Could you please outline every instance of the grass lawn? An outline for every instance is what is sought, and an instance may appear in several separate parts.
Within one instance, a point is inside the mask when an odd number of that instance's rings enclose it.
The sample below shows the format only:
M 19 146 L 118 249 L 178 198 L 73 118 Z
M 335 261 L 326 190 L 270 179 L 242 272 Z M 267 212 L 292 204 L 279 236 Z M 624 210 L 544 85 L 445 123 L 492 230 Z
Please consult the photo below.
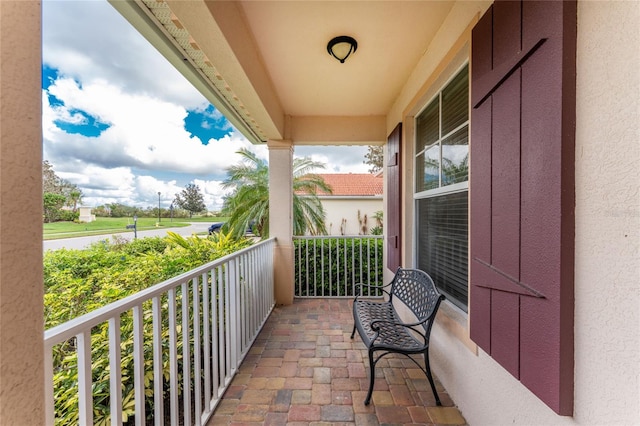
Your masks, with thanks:
M 121 218 L 113 218 L 97 217 L 95 221 L 88 223 L 60 222 L 50 223 L 44 223 L 43 228 L 43 240 L 77 237 L 93 235 L 110 234 L 116 232 L 126 232 L 126 225 L 133 225 L 133 219 L 125 217 Z M 200 217 L 173 219 L 173 222 L 168 218 L 163 218 L 157 227 L 157 218 L 152 218 L 142 217 L 137 220 L 137 231 L 161 228 L 180 227 L 188 226 L 190 222 L 217 222 L 226 220 L 226 218 Z

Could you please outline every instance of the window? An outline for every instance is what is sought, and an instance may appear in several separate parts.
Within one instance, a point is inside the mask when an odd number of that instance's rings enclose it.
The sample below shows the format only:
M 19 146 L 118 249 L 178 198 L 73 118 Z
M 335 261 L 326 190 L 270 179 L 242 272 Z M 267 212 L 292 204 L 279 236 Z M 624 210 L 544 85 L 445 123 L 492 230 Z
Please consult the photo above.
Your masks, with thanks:
M 468 302 L 468 176 L 469 154 L 468 65 L 465 65 L 455 76 L 434 98 L 416 118 L 415 182 L 416 218 L 417 233 L 416 254 L 417 266 L 431 275 L 438 288 L 447 295 L 449 300 L 466 311 Z

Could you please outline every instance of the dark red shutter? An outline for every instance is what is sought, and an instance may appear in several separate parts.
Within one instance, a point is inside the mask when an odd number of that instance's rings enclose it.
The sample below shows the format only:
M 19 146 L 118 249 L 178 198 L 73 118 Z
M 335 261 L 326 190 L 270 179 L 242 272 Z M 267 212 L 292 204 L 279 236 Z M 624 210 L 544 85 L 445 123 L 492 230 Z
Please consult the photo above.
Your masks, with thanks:
M 401 160 L 400 156 L 401 150 L 401 139 L 402 123 L 399 123 L 388 137 L 387 146 L 387 166 L 385 171 L 387 182 L 387 216 L 385 221 L 387 229 L 387 266 L 390 270 L 395 272 L 397 268 L 401 266 Z
M 476 25 L 472 35 L 472 86 L 470 198 L 471 202 L 470 267 L 470 332 L 473 340 L 558 414 L 571 415 L 573 411 L 573 279 L 574 257 L 574 179 L 576 3 L 571 1 L 496 1 Z

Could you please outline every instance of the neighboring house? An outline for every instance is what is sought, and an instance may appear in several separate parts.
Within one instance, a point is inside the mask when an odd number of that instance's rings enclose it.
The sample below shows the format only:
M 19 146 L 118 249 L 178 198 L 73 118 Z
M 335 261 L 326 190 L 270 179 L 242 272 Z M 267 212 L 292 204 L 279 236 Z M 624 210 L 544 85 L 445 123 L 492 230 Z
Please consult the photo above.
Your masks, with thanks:
M 332 189 L 332 194 L 319 193 L 318 197 L 321 201 L 326 214 L 326 227 L 328 235 L 368 235 L 377 224 L 374 218 L 377 212 L 383 212 L 383 179 L 382 175 L 348 173 L 350 174 L 319 174 Z
M 249 1 L 227 2 L 141 0 L 111 3 L 251 141 L 268 145 L 270 170 L 270 230 L 278 242 L 274 254 L 277 304 L 293 302 L 292 163 L 294 145 L 385 144 L 385 253 L 388 279 L 397 265 L 427 269 L 447 295 L 432 331 L 431 366 L 470 425 L 640 425 L 640 253 L 640 148 L 640 31 L 640 1 L 507 1 L 307 2 Z M 41 176 L 41 2 L 0 2 L 2 80 L 0 90 L 0 171 L 0 225 L 0 424 L 43 424 L 42 246 L 40 229 L 42 192 L 36 176 Z M 327 54 L 326 42 L 341 34 L 357 37 L 358 50 L 342 64 Z

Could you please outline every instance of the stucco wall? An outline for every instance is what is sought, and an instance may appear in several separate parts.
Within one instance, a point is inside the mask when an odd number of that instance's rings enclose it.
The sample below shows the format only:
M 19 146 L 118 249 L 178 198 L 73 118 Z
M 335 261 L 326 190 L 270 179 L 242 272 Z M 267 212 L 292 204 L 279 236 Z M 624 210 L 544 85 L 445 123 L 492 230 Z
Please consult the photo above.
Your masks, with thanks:
M 39 425 L 44 423 L 44 374 L 42 246 L 42 177 L 41 78 L 41 10 L 39 1 L 0 1 L 0 8 L 0 160 L 0 425 Z
M 345 235 L 359 235 L 358 209 L 360 212 L 362 220 L 366 213 L 367 219 L 367 226 L 368 230 L 367 234 L 371 234 L 371 229 L 376 226 L 376 222 L 373 217 L 377 211 L 383 211 L 383 199 L 380 197 L 376 199 L 334 198 L 322 198 L 321 201 L 326 213 L 325 223 L 328 235 L 341 235 L 341 224 L 343 219 L 346 219 Z
M 434 327 L 432 346 L 433 369 L 471 425 L 500 425 L 513 424 L 536 425 L 635 425 L 640 424 L 640 179 L 640 47 L 640 2 L 585 2 L 578 3 L 577 79 L 575 307 L 575 401 L 573 417 L 559 417 L 481 350 L 476 354 L 451 332 L 451 324 L 466 333 L 466 315 L 449 308 L 442 311 L 449 314 Z

